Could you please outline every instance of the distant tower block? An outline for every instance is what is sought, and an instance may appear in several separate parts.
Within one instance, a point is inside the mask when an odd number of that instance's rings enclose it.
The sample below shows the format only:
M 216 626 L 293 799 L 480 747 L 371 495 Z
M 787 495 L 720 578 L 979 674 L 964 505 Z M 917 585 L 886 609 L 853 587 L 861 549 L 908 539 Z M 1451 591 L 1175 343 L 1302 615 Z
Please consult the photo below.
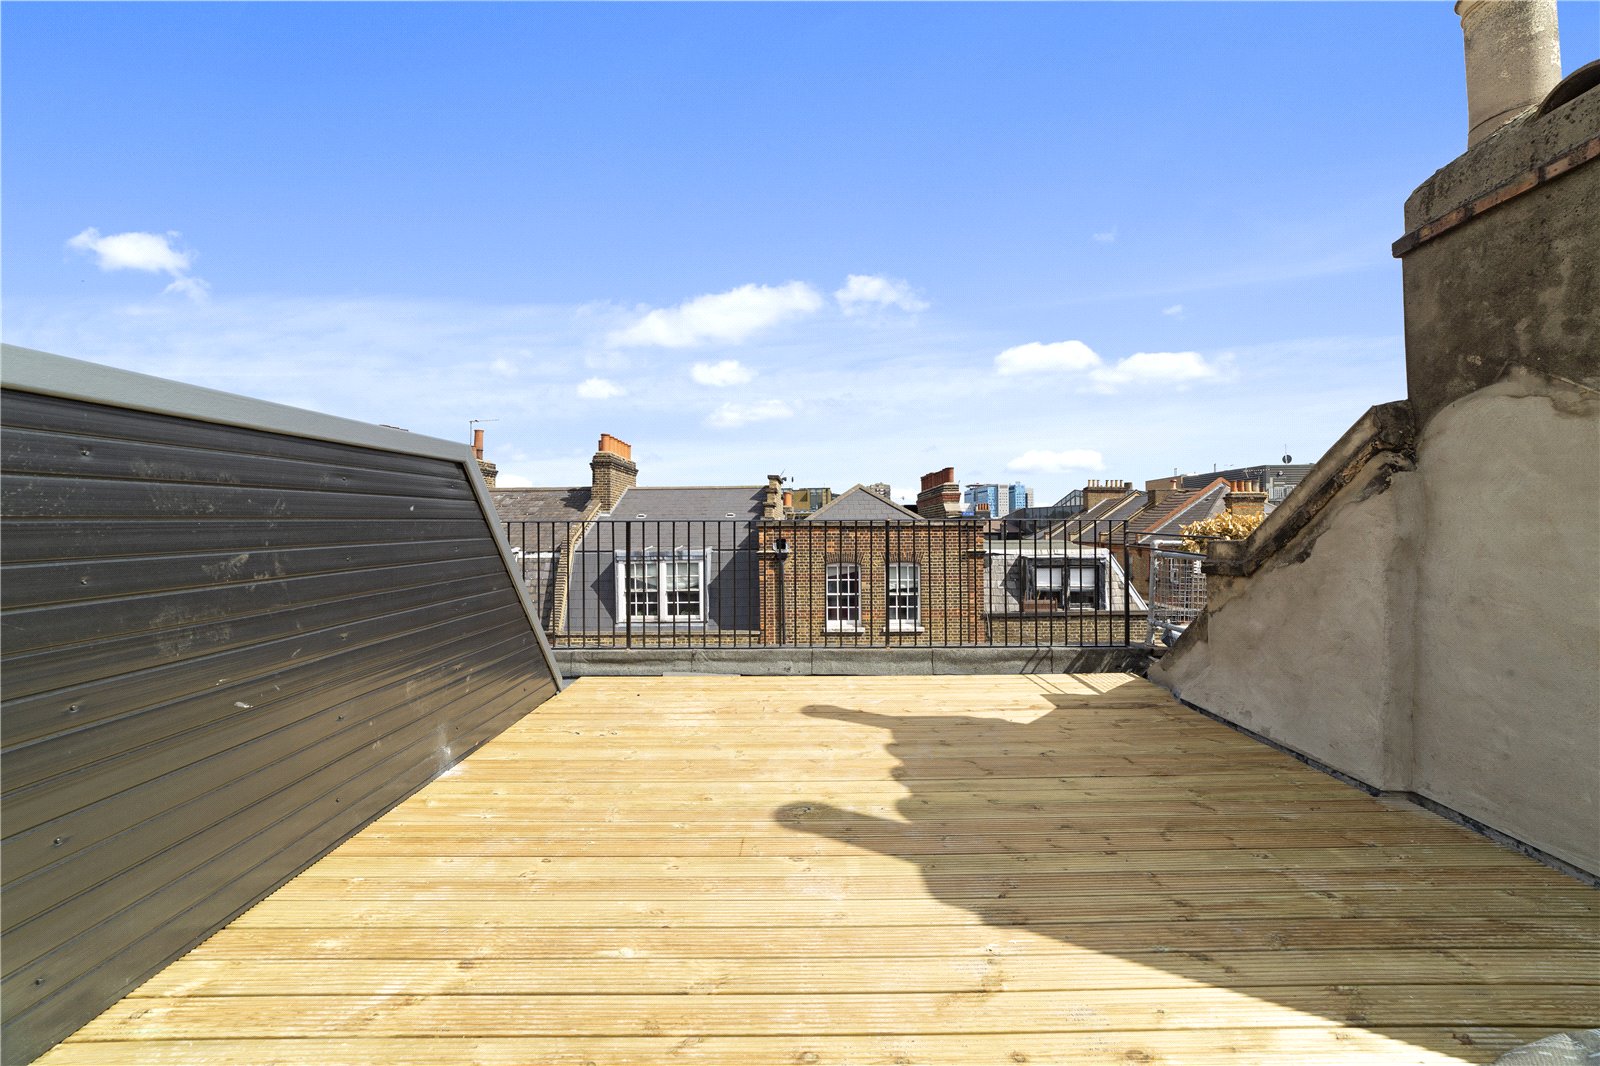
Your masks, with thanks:
M 1561 73 L 1556 0 L 1458 0 L 1454 8 L 1461 21 L 1464 41 L 1469 114 L 1469 148 L 1527 110 L 1538 105 L 1560 80 Z

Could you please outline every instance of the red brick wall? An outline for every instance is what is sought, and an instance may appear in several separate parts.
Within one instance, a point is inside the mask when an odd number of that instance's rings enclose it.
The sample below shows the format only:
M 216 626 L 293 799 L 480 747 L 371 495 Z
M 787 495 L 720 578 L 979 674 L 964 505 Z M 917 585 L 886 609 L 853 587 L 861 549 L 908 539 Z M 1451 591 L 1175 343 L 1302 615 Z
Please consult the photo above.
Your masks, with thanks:
M 927 643 L 978 643 L 987 640 L 981 607 L 984 579 L 980 526 L 970 522 L 813 524 L 806 522 L 776 522 L 759 526 L 762 642 L 777 644 L 780 636 L 778 564 L 774 551 L 781 537 L 789 548 L 784 564 L 783 639 L 789 643 L 884 645 Z M 887 563 L 916 563 L 921 569 L 921 631 L 886 631 Z M 860 569 L 860 632 L 832 632 L 826 628 L 826 569 L 830 563 L 855 563 Z

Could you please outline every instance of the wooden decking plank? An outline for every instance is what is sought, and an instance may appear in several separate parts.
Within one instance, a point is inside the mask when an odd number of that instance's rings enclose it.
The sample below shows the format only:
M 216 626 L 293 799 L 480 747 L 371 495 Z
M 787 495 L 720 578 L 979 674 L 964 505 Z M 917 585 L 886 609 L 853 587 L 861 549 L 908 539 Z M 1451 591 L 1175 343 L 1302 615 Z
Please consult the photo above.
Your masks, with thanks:
M 1539 954 L 1518 950 L 1457 949 L 1447 952 L 1401 949 L 1385 952 L 1379 972 L 1369 951 L 1329 950 L 1132 953 L 1123 958 L 1063 944 L 1055 953 L 1003 958 L 993 954 L 908 959 L 900 955 L 809 958 L 554 958 L 547 956 L 385 960 L 383 966 L 351 966 L 354 955 L 337 958 L 214 958 L 194 954 L 171 965 L 135 993 L 138 998 L 268 995 L 571 994 L 607 995 L 623 988 L 639 994 L 718 994 L 842 992 L 855 993 L 967 992 L 1186 988 L 1223 983 L 1234 989 L 1270 989 L 1300 985 L 1543 984 L 1600 983 L 1600 950 L 1562 949 Z
M 316 958 L 460 959 L 498 957 L 623 958 L 768 957 L 786 959 L 869 956 L 910 958 L 972 955 L 1029 956 L 1073 949 L 1163 955 L 1187 952 L 1323 950 L 1452 952 L 1466 947 L 1522 952 L 1537 959 L 1575 947 L 1600 949 L 1600 923 L 1573 924 L 1547 921 L 1543 916 L 1519 918 L 1460 917 L 1248 919 L 1095 923 L 1035 923 L 1026 928 L 970 925 L 855 927 L 848 943 L 823 937 L 806 927 L 767 927 L 755 938 L 744 928 L 701 927 L 690 938 L 677 929 L 636 925 L 555 928 L 534 924 L 480 928 L 424 925 L 420 914 L 416 925 L 369 929 L 307 925 L 295 928 L 258 930 L 229 926 L 195 949 L 190 957 L 243 959 L 267 957 Z M 1590 974 L 1581 968 L 1572 975 L 1581 984 Z
M 842 929 L 863 925 L 928 925 L 932 916 L 947 924 L 1029 925 L 1038 922 L 1089 920 L 1112 922 L 1166 918 L 1180 921 L 1194 918 L 1424 916 L 1438 909 L 1437 891 L 1407 893 L 1378 890 L 1353 890 L 1336 893 L 1311 891 L 1237 894 L 1227 896 L 1096 898 L 1059 897 L 997 900 L 992 896 L 955 897 L 947 900 L 861 900 L 803 896 L 768 899 L 667 900 L 645 899 L 549 901 L 530 914 L 530 901 L 497 899 L 425 901 L 427 924 L 486 927 L 535 923 L 556 927 L 609 925 L 636 921 L 684 928 L 735 926 L 758 929 L 777 923 L 795 923 L 833 930 L 830 936 L 843 936 Z M 304 900 L 290 897 L 282 907 L 258 907 L 234 920 L 240 928 L 292 928 L 302 924 L 380 926 L 415 923 L 416 919 L 387 900 Z M 1448 894 L 1467 913 L 1499 917 L 1543 915 L 1553 918 L 1595 921 L 1596 903 L 1581 891 L 1522 893 L 1515 890 L 1459 888 Z
M 928 875 L 993 873 L 1064 874 L 1136 870 L 1140 872 L 1189 871 L 1377 870 L 1402 874 L 1413 869 L 1447 870 L 1461 868 L 1514 870 L 1557 887 L 1572 887 L 1574 882 L 1505 848 L 1465 843 L 1395 847 L 1313 848 L 1166 850 L 1153 853 L 1099 849 L 1073 854 L 1045 851 L 981 857 L 931 856 L 912 865 L 885 868 L 880 856 L 861 854 L 800 859 L 764 857 L 725 858 L 487 858 L 441 859 L 330 854 L 306 870 L 298 881 L 360 877 L 427 879 L 457 875 L 475 880 L 511 878 L 628 880 L 634 878 L 790 877 L 797 874 L 849 879 L 875 875 Z
M 1455 1066 L 1460 1063 L 1490 1063 L 1506 1051 L 1547 1034 L 1546 1028 L 1466 1027 L 1447 1028 L 1293 1028 L 1237 1030 L 1220 1039 L 1215 1029 L 1201 1033 L 1104 1030 L 1069 1034 L 922 1036 L 809 1034 L 803 1037 L 657 1037 L 564 1039 L 495 1036 L 402 1038 L 305 1038 L 294 1041 L 229 1038 L 192 1041 L 166 1039 L 125 1042 L 73 1042 L 59 1046 L 48 1061 L 55 1066 L 283 1066 L 312 1063 L 322 1066 L 460 1066 L 467 1062 L 483 1066 L 657 1066 L 666 1062 L 700 1066 L 972 1066 L 976 1063 L 1017 1064 L 1080 1063 L 1092 1066 L 1290 1066 L 1342 1062 L 1407 1066 Z
M 682 1036 L 805 1035 L 824 1031 L 850 1035 L 1085 1032 L 1097 1029 L 1222 1031 L 1283 1026 L 1287 1020 L 1297 1028 L 1338 1027 L 1347 1023 L 1378 1026 L 1463 1025 L 1571 1026 L 1592 1014 L 1596 1001 L 1594 989 L 1548 985 L 1500 985 L 1489 996 L 1482 985 L 1281 987 L 1267 999 L 1231 989 L 1197 986 L 1175 995 L 1170 989 L 949 993 L 851 993 L 651 995 L 624 993 L 605 995 L 414 995 L 410 994 L 127 998 L 107 1011 L 91 1026 L 124 1039 L 266 1037 L 297 1039 L 330 1035 L 411 1036 Z
M 40 1060 L 44 1063 L 437 1063 L 1100 1062 L 1242 1063 L 1490 1061 L 1506 1048 L 1600 1016 L 1600 898 L 1592 891 L 1405 802 L 1362 794 L 1178 705 L 1158 688 L 1124 674 L 1067 677 L 625 678 L 579 682 L 293 880 Z

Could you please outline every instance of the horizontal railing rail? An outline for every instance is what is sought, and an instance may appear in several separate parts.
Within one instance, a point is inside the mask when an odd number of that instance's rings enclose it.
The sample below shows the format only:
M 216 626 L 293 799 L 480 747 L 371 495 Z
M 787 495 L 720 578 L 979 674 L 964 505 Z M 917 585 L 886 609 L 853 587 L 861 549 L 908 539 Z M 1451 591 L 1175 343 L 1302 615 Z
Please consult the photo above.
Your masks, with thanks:
M 559 648 L 971 647 L 1127 647 L 1144 643 L 1149 619 L 1125 522 L 1070 521 L 1019 532 L 1015 524 L 977 520 L 903 521 L 610 518 L 590 521 L 507 521 L 507 540 L 552 644 Z

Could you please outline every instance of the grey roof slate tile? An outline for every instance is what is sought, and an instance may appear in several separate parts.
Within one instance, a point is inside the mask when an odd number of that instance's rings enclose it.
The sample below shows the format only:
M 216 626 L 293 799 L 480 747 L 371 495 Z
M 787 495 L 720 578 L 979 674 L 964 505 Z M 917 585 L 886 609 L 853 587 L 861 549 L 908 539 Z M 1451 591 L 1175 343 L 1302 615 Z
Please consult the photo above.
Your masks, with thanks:
M 923 517 L 870 491 L 858 484 L 835 498 L 828 504 L 807 516 L 806 521 L 927 521 Z

